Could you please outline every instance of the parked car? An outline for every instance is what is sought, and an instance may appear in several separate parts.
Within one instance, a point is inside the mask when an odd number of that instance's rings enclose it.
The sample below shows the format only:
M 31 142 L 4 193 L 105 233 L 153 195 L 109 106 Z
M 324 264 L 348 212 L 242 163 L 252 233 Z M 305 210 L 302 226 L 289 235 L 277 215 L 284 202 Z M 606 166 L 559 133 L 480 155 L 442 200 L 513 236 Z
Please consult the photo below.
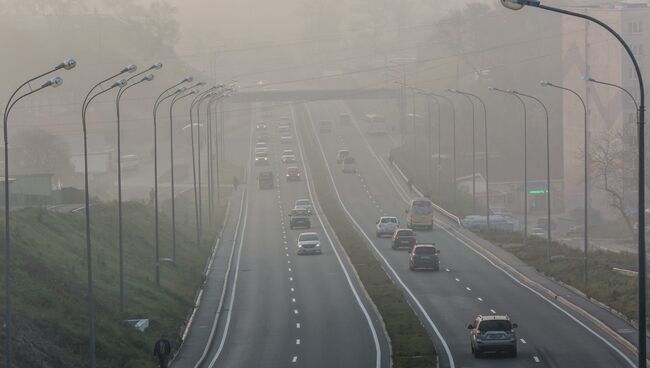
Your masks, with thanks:
M 403 249 L 405 248 L 410 250 L 416 243 L 416 237 L 415 232 L 411 229 L 398 229 L 393 233 L 392 240 L 392 249 Z
M 297 240 L 297 255 L 310 254 L 322 254 L 319 237 L 317 233 L 313 232 L 308 232 L 306 233 L 301 233 Z
M 439 251 L 435 248 L 434 244 L 415 244 L 411 250 L 409 256 L 409 266 L 410 270 L 426 269 L 434 271 L 439 271 Z
M 399 221 L 397 217 L 391 216 L 382 216 L 377 220 L 376 225 L 376 236 L 379 238 L 385 235 L 392 235 L 399 227 Z
M 478 315 L 472 324 L 467 327 L 470 331 L 470 338 L 471 350 L 476 358 L 480 358 L 481 354 L 487 352 L 507 352 L 513 357 L 517 357 L 517 340 L 515 330 L 519 326 L 515 323 L 512 323 L 510 319 L 507 315 Z

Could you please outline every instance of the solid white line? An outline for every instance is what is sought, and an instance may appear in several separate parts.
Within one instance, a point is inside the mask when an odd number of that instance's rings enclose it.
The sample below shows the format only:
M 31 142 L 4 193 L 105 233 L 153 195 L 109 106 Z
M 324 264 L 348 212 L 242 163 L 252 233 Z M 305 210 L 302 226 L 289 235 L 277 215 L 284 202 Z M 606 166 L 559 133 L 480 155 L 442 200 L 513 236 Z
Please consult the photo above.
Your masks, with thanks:
M 347 209 L 340 195 L 329 164 L 326 157 L 319 137 L 316 134 L 316 139 L 323 159 L 336 195 L 341 207 L 351 221 L 372 247 L 376 253 L 381 259 L 385 265 L 391 272 L 394 278 L 407 293 L 424 316 L 443 346 L 446 355 L 448 359 L 450 368 L 455 368 L 454 360 L 448 345 L 441 333 L 420 302 L 399 276 L 393 267 L 379 250 L 373 241 Z M 310 123 L 314 129 L 315 129 L 309 108 L 305 105 L 309 118 Z M 379 366 L 379 358 L 377 363 Z
M 344 264 L 342 259 L 331 237 L 327 228 L 325 227 L 319 211 L 316 210 L 315 213 L 318 220 L 322 227 L 327 238 L 342 269 L 349 286 L 358 304 L 362 310 L 371 332 L 376 351 L 376 362 L 375 367 L 377 368 L 381 367 L 382 362 L 381 355 L 381 348 L 375 327 L 371 317 L 360 297 L 358 292 L 354 285 L 347 269 Z M 297 139 L 302 163 L 306 173 L 310 172 L 309 166 L 304 159 L 305 156 L 303 152 L 302 142 L 301 139 Z M 306 180 L 309 196 L 313 203 L 317 202 L 311 186 L 312 184 L 310 175 L 306 175 Z M 313 127 L 313 122 L 307 105 L 304 106 L 309 116 L 309 119 Z M 295 136 L 298 136 L 297 131 L 294 123 L 293 127 Z M 295 112 L 292 107 L 292 115 L 295 122 Z M 320 140 L 317 136 L 318 142 L 320 146 Z M 321 145 L 321 153 L 324 155 Z M 327 165 L 328 170 L 329 172 L 329 165 Z

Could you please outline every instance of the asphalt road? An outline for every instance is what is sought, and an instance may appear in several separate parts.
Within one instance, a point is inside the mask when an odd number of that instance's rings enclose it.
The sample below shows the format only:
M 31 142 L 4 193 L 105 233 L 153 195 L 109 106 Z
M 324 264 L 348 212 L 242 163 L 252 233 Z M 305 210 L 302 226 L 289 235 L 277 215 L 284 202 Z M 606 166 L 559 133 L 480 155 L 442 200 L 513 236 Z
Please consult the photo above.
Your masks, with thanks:
M 334 101 L 309 103 L 307 109 L 315 125 L 321 120 L 335 121 L 335 130 L 330 134 L 317 133 L 322 149 L 342 201 L 353 218 L 373 242 L 379 255 L 383 258 L 394 279 L 398 279 L 415 306 L 421 319 L 432 335 L 441 359 L 441 365 L 447 367 L 615 367 L 628 367 L 636 358 L 593 325 L 555 302 L 544 298 L 487 260 L 479 253 L 450 233 L 437 227 L 432 231 L 417 231 L 419 242 L 435 242 L 441 253 L 441 272 L 409 272 L 407 252 L 390 250 L 390 239 L 375 239 L 375 222 L 380 215 L 392 215 L 401 218 L 401 223 L 405 224 L 406 199 L 411 196 L 403 187 L 399 194 L 389 176 L 378 160 L 385 160 L 388 151 L 394 144 L 390 137 L 365 137 L 359 128 L 364 129 L 361 121 L 346 127 L 337 124 L 340 113 L 349 113 L 344 103 Z M 476 360 L 470 352 L 467 326 L 477 314 L 493 313 L 507 314 L 520 326 L 517 331 L 519 354 L 518 358 L 491 357 Z M 359 174 L 343 174 L 335 159 L 337 151 L 346 147 L 357 160 L 359 167 Z
M 305 181 L 287 183 L 284 176 L 287 165 L 303 167 L 298 143 L 281 144 L 277 132 L 278 115 L 291 116 L 290 108 L 275 107 L 269 130 L 271 154 L 270 166 L 264 167 L 251 166 L 246 184 L 247 197 L 239 235 L 235 240 L 231 279 L 226 290 L 223 310 L 219 318 L 216 334 L 202 367 L 388 367 L 390 361 L 388 344 L 381 322 L 356 279 L 354 273 L 338 243 L 330 241 L 326 233 L 333 234 L 329 228 L 323 226 L 316 215 L 312 216 L 312 230 L 290 230 L 287 215 L 296 199 L 311 198 Z M 323 255 L 296 256 L 296 238 L 301 231 L 314 231 L 319 233 Z M 276 176 L 276 187 L 272 190 L 260 190 L 256 179 L 259 172 L 271 169 Z M 230 137 L 232 141 L 242 143 L 229 145 L 240 149 L 236 154 L 247 157 L 248 137 Z M 283 149 L 293 149 L 299 161 L 291 164 L 281 164 L 280 156 Z M 177 367 L 193 367 L 192 359 L 186 359 Z M 206 328 L 208 322 L 195 323 L 195 329 Z

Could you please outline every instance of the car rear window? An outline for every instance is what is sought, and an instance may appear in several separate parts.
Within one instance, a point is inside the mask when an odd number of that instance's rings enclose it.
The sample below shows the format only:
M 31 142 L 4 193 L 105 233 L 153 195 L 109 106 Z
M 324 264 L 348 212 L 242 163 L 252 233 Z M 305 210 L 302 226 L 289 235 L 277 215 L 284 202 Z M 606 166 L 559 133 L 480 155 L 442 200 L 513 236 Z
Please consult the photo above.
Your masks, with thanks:
M 381 221 L 383 223 L 397 223 L 397 219 L 395 218 L 382 218 Z
M 346 159 L 345 157 L 344 163 L 347 164 L 353 164 L 357 161 L 352 157 L 347 157 Z
M 478 329 L 481 331 L 508 331 L 512 330 L 512 326 L 510 321 L 506 320 L 485 320 L 480 322 Z
M 397 234 L 397 236 L 413 236 L 414 234 L 412 230 L 406 229 L 404 230 L 399 230 Z
M 308 200 L 297 200 L 295 203 L 295 205 L 300 206 L 310 205 L 310 201 Z
M 435 254 L 435 248 L 427 247 L 417 247 L 416 246 L 415 253 L 419 255 L 424 255 Z

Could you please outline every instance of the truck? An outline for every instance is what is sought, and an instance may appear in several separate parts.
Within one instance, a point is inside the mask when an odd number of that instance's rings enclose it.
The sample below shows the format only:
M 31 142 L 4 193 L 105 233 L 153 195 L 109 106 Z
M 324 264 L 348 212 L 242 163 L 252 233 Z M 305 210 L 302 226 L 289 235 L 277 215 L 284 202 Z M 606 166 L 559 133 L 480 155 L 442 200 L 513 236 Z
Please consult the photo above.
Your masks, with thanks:
M 258 177 L 259 189 L 263 190 L 268 189 L 274 189 L 274 175 L 272 171 L 264 171 L 259 173 Z

